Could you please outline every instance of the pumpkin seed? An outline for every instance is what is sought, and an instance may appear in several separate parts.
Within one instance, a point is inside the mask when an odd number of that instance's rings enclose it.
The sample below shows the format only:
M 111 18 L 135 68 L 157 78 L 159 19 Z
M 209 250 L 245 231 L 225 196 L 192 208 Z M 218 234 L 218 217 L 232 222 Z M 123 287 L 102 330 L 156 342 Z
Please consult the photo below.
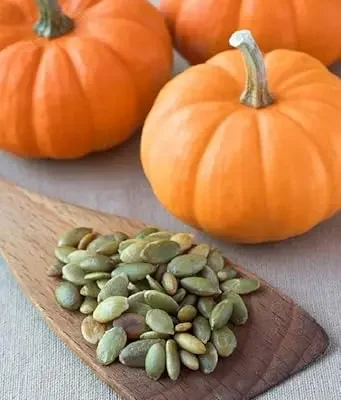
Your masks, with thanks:
M 188 254 L 194 254 L 202 256 L 206 258 L 207 258 L 210 252 L 210 248 L 209 245 L 205 244 L 201 244 L 197 245 L 188 251 Z
M 180 362 L 180 358 L 177 344 L 176 344 L 175 340 L 171 339 L 169 339 L 166 343 L 166 367 L 169 378 L 174 381 L 177 380 L 180 374 L 181 365 Z
M 90 256 L 90 254 L 88 251 L 80 249 L 79 249 L 70 253 L 67 257 L 68 263 L 78 264 L 78 265 L 84 260 Z
M 77 247 L 79 250 L 83 250 L 87 249 L 88 245 L 97 237 L 97 234 L 94 232 L 90 232 L 86 234 L 85 234 L 79 242 Z
M 63 268 L 62 270 L 63 278 L 77 286 L 81 286 L 86 284 L 87 282 L 84 278 L 85 276 L 85 272 L 76 264 L 66 264 Z
M 80 307 L 79 311 L 83 314 L 87 315 L 92 314 L 96 307 L 97 307 L 97 300 L 91 297 L 86 297 L 83 301 Z
M 132 244 L 141 243 L 145 243 L 145 241 L 138 239 L 129 239 L 129 238 L 119 243 L 119 246 L 118 251 L 120 255 L 126 248 L 127 248 Z
M 129 307 L 128 301 L 126 297 L 120 296 L 113 296 L 107 298 L 100 303 L 98 305 L 94 311 L 93 316 L 96 321 L 103 323 L 109 322 L 117 318 L 126 311 Z
M 91 344 L 97 344 L 104 334 L 105 332 L 106 327 L 102 324 L 93 319 L 94 318 L 90 315 L 83 319 L 81 326 L 81 331 L 82 335 L 86 342 L 90 343 Z
M 103 288 L 107 283 L 107 281 L 108 283 L 110 279 L 100 279 L 96 281 L 98 286 L 101 291 Z
M 171 240 L 178 243 L 180 247 L 180 252 L 184 252 L 191 248 L 193 244 L 194 235 L 186 233 L 177 233 L 172 236 L 171 236 L 170 240 Z
M 151 289 L 156 290 L 163 293 L 165 292 L 163 288 L 160 284 L 159 282 L 158 282 L 153 278 L 149 275 L 147 275 L 146 278 L 149 284 L 150 288 Z
M 123 328 L 126 333 L 129 340 L 135 340 L 139 338 L 144 332 L 148 330 L 148 329 L 145 323 L 145 318 L 139 314 L 133 313 L 125 313 L 118 318 L 113 321 L 113 326 L 119 326 Z
M 179 307 L 178 305 L 173 298 L 166 294 L 153 290 L 147 290 L 144 294 L 144 296 L 145 302 L 153 308 L 155 308 L 163 310 L 169 313 L 175 313 L 177 312 Z
M 114 296 L 119 296 L 128 297 L 128 285 L 129 281 L 127 275 L 122 273 L 117 275 L 116 275 L 107 282 L 106 284 L 101 290 L 98 296 L 98 300 L 99 302 L 106 299 L 106 298 Z
M 236 277 L 237 276 L 237 272 L 234 268 L 230 267 L 225 267 L 225 268 L 217 272 L 217 274 L 219 281 L 223 282 L 229 279 L 232 279 Z
M 218 353 L 221 357 L 227 357 L 232 354 L 232 353 L 235 349 L 237 345 L 237 341 L 235 335 L 232 330 L 230 330 L 226 325 L 222 328 L 213 330 L 212 335 L 212 341 Z
M 112 276 L 114 276 L 120 273 L 125 273 L 128 277 L 128 279 L 132 282 L 136 282 L 145 279 L 147 275 L 149 275 L 153 274 L 156 270 L 157 266 L 154 265 L 149 263 L 145 263 L 141 262 L 142 263 L 133 263 L 129 264 L 121 263 L 112 271 Z
M 199 362 L 197 356 L 187 351 L 182 349 L 181 351 L 180 349 L 180 357 L 182 364 L 186 366 L 188 368 L 195 371 L 199 369 Z
M 80 267 L 87 273 L 96 272 L 108 272 L 112 270 L 113 269 L 113 265 L 112 265 L 109 257 L 100 254 L 96 254 L 88 257 L 79 263 Z
M 167 270 L 167 264 L 160 264 L 157 269 L 157 270 L 155 274 L 155 278 L 160 284 L 162 279 L 162 278 L 164 274 Z
M 182 349 L 186 350 L 191 353 L 196 354 L 204 354 L 206 350 L 205 346 L 199 339 L 192 335 L 188 333 L 175 333 L 174 338 L 177 343 Z
M 141 252 L 141 256 L 144 261 L 149 262 L 155 264 L 160 264 L 169 262 L 173 258 L 179 253 L 180 248 L 179 244 L 170 240 L 161 240 L 149 243 L 148 243 Z
M 98 236 L 88 245 L 87 250 L 91 253 L 97 253 L 98 249 L 105 244 L 109 242 L 116 242 L 118 246 L 118 240 L 117 242 L 116 237 L 114 234 L 110 234 L 108 235 L 100 235 Z
M 170 335 L 174 334 L 174 329 L 173 322 L 170 316 L 164 311 L 160 309 L 155 309 L 148 311 L 148 312 L 146 316 L 146 324 L 154 331 L 160 333 L 166 334 L 170 334 Z
M 186 332 L 192 329 L 192 323 L 190 322 L 181 322 L 183 323 L 178 323 L 175 327 L 175 332 Z
M 206 258 L 202 256 L 194 254 L 185 254 L 176 257 L 171 260 L 167 267 L 167 271 L 171 273 L 175 276 L 180 278 L 183 277 L 187 277 L 195 275 L 203 269 L 206 263 Z
M 187 294 L 184 298 L 180 304 L 180 308 L 186 306 L 186 305 L 190 305 L 195 306 L 197 302 L 197 296 L 193 294 Z
M 63 246 L 68 246 L 77 247 L 80 241 L 87 233 L 92 232 L 92 229 L 87 227 L 76 227 L 62 234 L 58 241 L 58 247 Z
M 80 294 L 84 296 L 91 297 L 97 299 L 98 293 L 99 295 L 100 290 L 96 282 L 91 281 L 84 285 L 80 290 Z
M 200 296 L 210 296 L 221 293 L 221 291 L 218 285 L 218 287 L 209 280 L 204 278 L 198 277 L 189 277 L 185 278 L 183 278 L 180 282 L 183 287 L 189 292 Z
M 131 304 L 129 307 L 129 312 L 138 314 L 145 317 L 148 311 L 152 309 L 150 306 L 144 303 L 139 303 L 138 302 Z
M 212 311 L 216 303 L 213 297 L 202 297 L 198 299 L 197 307 L 198 311 L 206 318 L 209 319 Z
M 226 281 L 221 284 L 221 289 L 224 291 L 231 291 L 238 294 L 248 294 L 255 291 L 259 289 L 260 285 L 260 281 L 256 279 L 246 278 L 238 278 L 240 279 L 234 278 L 236 279 L 230 279 Z
M 173 235 L 173 233 L 171 232 L 163 231 L 159 231 L 154 233 L 153 233 L 146 236 L 144 239 L 145 240 L 149 242 L 161 240 L 170 240 L 170 239 Z
M 193 332 L 195 336 L 205 344 L 210 340 L 211 334 L 211 328 L 208 320 L 202 316 L 198 316 L 194 319 L 193 324 Z
M 113 236 L 115 241 L 119 243 L 127 239 L 128 239 L 129 236 L 125 233 L 120 231 L 116 231 L 111 235 Z
M 130 245 L 121 252 L 120 255 L 122 262 L 127 263 L 137 263 L 145 261 L 141 254 L 142 254 L 142 250 L 146 247 L 146 243 L 143 241 L 139 241 Z
M 177 303 L 179 303 L 183 301 L 185 297 L 187 292 L 186 291 L 184 288 L 179 288 L 175 295 L 174 294 L 173 298 Z
M 194 306 L 190 305 L 185 305 L 184 307 L 180 308 L 178 312 L 177 317 L 180 322 L 190 322 L 195 318 L 197 314 L 197 310 Z
M 54 264 L 50 265 L 47 271 L 47 275 L 53 277 L 58 277 L 62 276 L 62 269 L 64 265 L 65 264 L 57 260 L 58 261 Z
M 110 261 L 113 266 L 114 267 L 118 265 L 118 264 L 122 262 L 121 261 L 120 254 L 117 253 L 115 254 L 110 257 Z
M 96 354 L 98 362 L 103 365 L 108 365 L 114 362 L 119 355 L 121 351 L 125 346 L 127 341 L 127 336 L 125 332 L 122 327 L 116 326 L 106 332 L 100 340 L 97 347 Z
M 107 272 L 93 272 L 85 275 L 84 278 L 87 281 L 96 281 L 98 282 L 100 280 L 108 280 L 111 278 L 111 274 Z
M 169 334 L 166 334 L 153 331 L 146 331 L 140 335 L 140 339 L 167 339 L 169 338 Z
M 145 339 L 143 340 L 138 340 L 131 343 L 124 348 L 121 352 L 119 356 L 119 360 L 122 364 L 130 367 L 143 368 L 145 365 L 145 359 L 148 352 L 152 345 L 156 343 L 160 343 L 164 346 L 166 342 L 162 339 Z
M 137 233 L 135 237 L 137 239 L 143 239 L 147 236 L 153 233 L 155 233 L 159 231 L 160 230 L 154 227 L 147 227 Z
M 145 291 L 141 291 L 136 293 L 135 293 L 129 296 L 128 298 L 128 302 L 130 307 L 134 304 L 139 303 L 144 303 L 144 295 Z
M 164 372 L 166 367 L 166 356 L 164 346 L 160 343 L 156 343 L 151 346 L 146 356 L 145 363 L 145 369 L 148 377 L 154 380 L 158 380 Z
M 222 299 L 229 299 L 233 304 L 233 309 L 231 317 L 231 322 L 235 325 L 242 325 L 246 323 L 248 319 L 248 310 L 241 296 L 233 292 L 227 292 L 222 295 Z
M 55 292 L 55 297 L 58 304 L 63 308 L 70 310 L 78 310 L 80 306 L 81 302 L 81 296 L 77 287 L 69 282 L 64 282 L 56 287 Z
M 69 263 L 68 262 L 68 255 L 77 250 L 73 247 L 64 245 L 65 246 L 57 247 L 54 252 L 56 259 L 65 264 Z
M 218 362 L 218 354 L 216 349 L 213 344 L 209 342 L 209 343 L 206 344 L 206 352 L 203 354 L 198 356 L 199 360 L 200 371 L 205 374 L 209 374 L 213 372 L 217 366 Z
M 233 303 L 231 300 L 227 299 L 226 300 L 220 301 L 213 309 L 210 316 L 209 322 L 212 329 L 219 329 L 226 325 L 230 319 L 232 315 L 233 309 Z
M 216 273 L 212 268 L 206 265 L 202 270 L 199 275 L 200 276 L 209 280 L 215 285 L 219 287 L 219 285 L 220 283 Z
M 207 264 L 216 272 L 217 272 L 223 269 L 224 267 L 225 262 L 220 250 L 213 248 L 210 252 L 207 259 Z
M 175 276 L 172 274 L 168 272 L 165 272 L 162 277 L 161 280 L 162 285 L 165 290 L 169 295 L 173 296 L 177 293 L 178 287 L 178 282 Z
M 98 247 L 96 252 L 99 254 L 105 255 L 108 256 L 112 256 L 117 252 L 118 248 L 118 243 L 115 241 L 107 241 L 107 242 Z

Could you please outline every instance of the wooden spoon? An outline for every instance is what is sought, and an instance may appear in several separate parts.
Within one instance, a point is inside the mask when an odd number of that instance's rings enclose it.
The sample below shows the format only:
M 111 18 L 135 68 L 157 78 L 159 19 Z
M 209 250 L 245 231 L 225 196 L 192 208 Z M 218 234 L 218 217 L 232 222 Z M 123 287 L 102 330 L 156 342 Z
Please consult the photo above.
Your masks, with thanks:
M 80 326 L 83 315 L 62 310 L 56 303 L 54 297 L 54 289 L 59 280 L 46 276 L 47 267 L 55 260 L 53 254 L 57 239 L 62 232 L 76 226 L 89 226 L 102 233 L 117 230 L 133 235 L 145 225 L 140 222 L 98 212 L 67 204 L 34 194 L 8 183 L 0 181 L 0 249 L 9 267 L 27 296 L 42 314 L 46 322 L 67 345 L 105 382 L 126 399 L 183 399 L 215 399 L 246 400 L 269 389 L 305 367 L 325 353 L 329 343 L 326 333 L 310 316 L 290 299 L 263 281 L 261 290 L 253 295 L 245 296 L 250 315 L 247 325 L 235 329 L 238 342 L 237 350 L 229 358 L 221 359 L 214 373 L 207 375 L 184 368 L 180 379 L 174 382 L 166 378 L 156 381 L 149 380 L 142 370 L 127 368 L 118 363 L 105 367 L 98 365 L 95 358 L 95 346 L 88 345 L 81 337 Z M 255 276 L 242 268 L 237 267 L 243 275 Z

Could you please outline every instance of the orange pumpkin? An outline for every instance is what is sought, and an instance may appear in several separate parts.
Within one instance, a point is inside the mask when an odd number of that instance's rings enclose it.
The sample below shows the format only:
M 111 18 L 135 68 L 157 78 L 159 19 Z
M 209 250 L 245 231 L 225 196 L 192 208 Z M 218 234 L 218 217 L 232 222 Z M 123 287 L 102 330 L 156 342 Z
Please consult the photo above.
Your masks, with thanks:
M 163 18 L 147 0 L 134 0 L 132 7 L 130 1 L 110 0 L 61 0 L 59 6 L 56 0 L 0 0 L 0 91 L 1 95 L 0 118 L 0 148 L 24 157 L 63 158 L 76 158 L 91 152 L 107 149 L 119 144 L 131 136 L 136 128 L 142 124 L 159 90 L 172 75 L 172 52 L 170 36 Z
M 230 39 L 231 44 L 240 49 L 227 51 L 215 56 L 204 64 L 191 67 L 165 85 L 158 96 L 150 113 L 146 120 L 142 135 L 141 156 L 144 171 L 157 198 L 171 213 L 188 224 L 225 239 L 237 242 L 253 243 L 279 240 L 301 234 L 336 213 L 341 207 L 341 82 L 320 62 L 307 54 L 288 50 L 276 50 L 263 57 L 249 31 L 237 31 Z
M 165 16 L 174 40 L 175 47 L 190 63 L 195 64 L 204 62 L 213 56 L 229 48 L 226 38 L 239 29 L 247 29 L 251 30 L 262 51 L 266 53 L 273 50 L 281 48 L 291 49 L 305 52 L 317 58 L 327 65 L 341 58 L 341 26 L 340 22 L 341 0 L 311 0 L 307 1 L 299 0 L 250 0 L 246 1 L 234 0 L 161 0 L 160 9 Z

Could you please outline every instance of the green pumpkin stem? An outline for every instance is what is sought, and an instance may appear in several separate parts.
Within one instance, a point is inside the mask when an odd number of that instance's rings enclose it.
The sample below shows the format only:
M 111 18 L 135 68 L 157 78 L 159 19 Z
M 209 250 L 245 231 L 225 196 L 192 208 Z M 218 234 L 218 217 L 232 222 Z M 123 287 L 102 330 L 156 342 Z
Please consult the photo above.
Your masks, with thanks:
M 267 75 L 263 56 L 250 31 L 246 30 L 235 31 L 230 38 L 229 42 L 231 46 L 239 49 L 243 53 L 244 58 L 247 80 L 245 89 L 240 98 L 241 103 L 247 106 L 255 108 L 264 108 L 274 103 L 274 99 L 269 90 L 268 86 Z
M 72 19 L 64 14 L 63 13 L 57 0 L 35 0 L 40 11 L 40 16 L 38 22 L 35 24 L 34 29 L 38 36 L 41 36 L 48 39 L 52 39 L 66 34 L 73 30 L 74 26 L 74 23 Z

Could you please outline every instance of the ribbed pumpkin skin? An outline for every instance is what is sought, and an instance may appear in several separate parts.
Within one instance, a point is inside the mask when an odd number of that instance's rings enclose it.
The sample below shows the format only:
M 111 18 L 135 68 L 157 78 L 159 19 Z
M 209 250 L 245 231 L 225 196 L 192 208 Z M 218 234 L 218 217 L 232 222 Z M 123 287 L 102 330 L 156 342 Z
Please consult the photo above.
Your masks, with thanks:
M 297 50 L 305 52 L 317 58 L 327 65 L 341 58 L 341 26 L 340 22 L 341 0 L 237 0 L 161 0 L 160 8 L 166 19 L 174 40 L 175 47 L 190 63 L 195 64 L 204 62 L 216 54 L 229 48 L 228 39 L 234 31 L 241 29 L 247 29 L 251 30 L 259 46 L 265 53 L 280 48 Z
M 274 104 L 262 109 L 256 109 L 240 104 L 239 99 L 245 85 L 245 76 L 243 60 L 239 50 L 230 50 L 217 55 L 204 64 L 192 67 L 176 77 L 162 89 L 147 119 L 142 133 L 141 156 L 144 171 L 156 196 L 168 211 L 188 224 L 230 241 L 252 243 L 282 240 L 305 232 L 337 212 L 341 207 L 341 82 L 318 61 L 308 55 L 288 50 L 276 50 L 265 56 L 270 90 L 276 100 Z
M 171 41 L 163 18 L 151 4 L 144 0 L 134 0 L 132 7 L 130 1 L 110 0 L 59 0 L 64 13 L 74 19 L 76 27 L 71 33 L 52 40 L 38 37 L 32 28 L 38 17 L 38 11 L 34 0 L 0 0 L 0 148 L 21 156 L 44 158 L 76 158 L 92 152 L 107 149 L 122 143 L 142 124 L 159 90 L 172 75 L 172 54 Z

